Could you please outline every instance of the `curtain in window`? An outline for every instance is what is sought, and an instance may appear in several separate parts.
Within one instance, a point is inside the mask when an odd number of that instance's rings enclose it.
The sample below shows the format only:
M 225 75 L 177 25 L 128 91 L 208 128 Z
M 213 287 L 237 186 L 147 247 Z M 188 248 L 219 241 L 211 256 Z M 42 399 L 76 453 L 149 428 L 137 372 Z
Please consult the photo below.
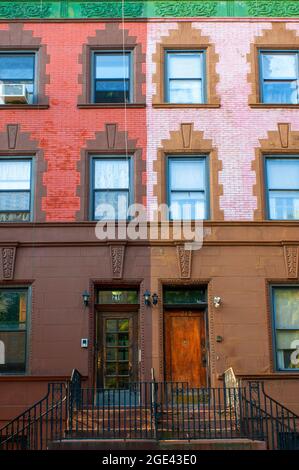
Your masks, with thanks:
M 274 291 L 274 296 L 276 319 L 276 328 L 299 328 L 299 289 L 293 288 L 290 289 L 286 288 L 276 288 Z
M 129 160 L 106 160 L 95 160 L 95 189 L 127 189 L 129 186 Z

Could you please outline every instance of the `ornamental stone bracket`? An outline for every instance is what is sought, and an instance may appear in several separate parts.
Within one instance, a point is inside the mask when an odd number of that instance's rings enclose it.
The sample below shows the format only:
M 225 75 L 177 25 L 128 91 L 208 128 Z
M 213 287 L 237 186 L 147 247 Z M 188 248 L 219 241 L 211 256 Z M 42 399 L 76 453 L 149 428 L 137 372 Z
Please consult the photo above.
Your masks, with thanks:
M 290 245 L 284 245 L 284 254 L 286 270 L 286 274 L 288 279 L 297 279 L 298 277 L 298 246 Z
M 191 277 L 192 259 L 192 250 L 186 250 L 183 245 L 178 245 L 177 248 L 177 257 L 179 270 L 179 274 L 181 279 L 188 279 Z
M 125 254 L 125 245 L 110 245 L 110 256 L 111 262 L 112 278 L 115 279 L 122 279 L 123 275 L 124 262 Z
M 0 244 L 0 276 L 1 280 L 5 281 L 8 280 L 13 280 L 14 278 L 14 273 L 16 257 L 16 250 L 17 246 L 16 245 L 12 246 L 11 245 L 1 246 Z

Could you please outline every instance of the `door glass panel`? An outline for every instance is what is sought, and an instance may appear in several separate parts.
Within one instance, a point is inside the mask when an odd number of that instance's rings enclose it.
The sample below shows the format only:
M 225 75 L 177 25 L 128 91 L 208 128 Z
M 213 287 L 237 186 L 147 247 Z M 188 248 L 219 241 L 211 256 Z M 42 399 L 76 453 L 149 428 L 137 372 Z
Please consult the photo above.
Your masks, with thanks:
M 204 287 L 200 288 L 185 290 L 187 289 L 171 288 L 164 288 L 164 304 L 168 304 L 172 305 L 177 304 L 198 304 L 206 301 L 206 290 Z
M 119 330 L 123 332 L 125 332 L 129 330 L 129 320 L 127 319 L 122 319 L 124 320 L 119 320 Z
M 113 361 L 117 360 L 117 352 L 118 352 L 117 348 L 107 348 L 106 355 L 107 361 Z
M 117 340 L 118 342 L 117 334 L 108 334 L 107 332 L 106 337 L 106 344 L 109 346 L 117 346 Z
M 98 303 L 101 304 L 139 304 L 139 300 L 138 291 L 133 289 L 131 290 L 100 290 L 98 293 Z
M 123 316 L 119 318 L 105 318 L 104 323 L 104 388 L 126 388 L 129 382 L 131 369 L 132 357 L 132 345 L 131 330 L 130 325 L 132 318 Z
M 121 348 L 119 349 L 118 350 L 118 360 L 122 361 L 124 360 L 128 360 L 129 356 L 128 352 L 128 348 Z
M 110 332 L 114 332 L 117 331 L 117 320 L 111 319 L 112 320 L 107 320 L 106 323 L 106 330 Z

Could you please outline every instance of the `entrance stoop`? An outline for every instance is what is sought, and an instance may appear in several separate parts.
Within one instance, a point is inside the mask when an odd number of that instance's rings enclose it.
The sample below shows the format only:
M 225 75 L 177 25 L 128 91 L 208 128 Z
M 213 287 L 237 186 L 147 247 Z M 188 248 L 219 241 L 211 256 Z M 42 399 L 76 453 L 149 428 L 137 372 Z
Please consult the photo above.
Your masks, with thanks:
M 54 441 L 49 443 L 48 450 L 104 450 L 108 451 L 125 450 L 170 450 L 187 451 L 194 450 L 198 451 L 211 450 L 267 450 L 266 442 L 246 439 L 203 439 L 190 441 L 186 440 L 124 440 L 120 439 L 110 440 L 86 439 L 66 439 L 68 440 Z

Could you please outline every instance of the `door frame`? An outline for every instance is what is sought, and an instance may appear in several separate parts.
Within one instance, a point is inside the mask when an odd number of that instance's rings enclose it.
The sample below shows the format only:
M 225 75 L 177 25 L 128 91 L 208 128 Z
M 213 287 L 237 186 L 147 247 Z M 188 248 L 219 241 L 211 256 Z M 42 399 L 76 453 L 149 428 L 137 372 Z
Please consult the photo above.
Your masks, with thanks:
M 165 356 L 165 324 L 164 317 L 167 310 L 185 309 L 190 310 L 201 310 L 204 315 L 206 342 L 206 357 L 207 361 L 206 370 L 206 379 L 207 387 L 211 387 L 211 362 L 210 339 L 209 323 L 210 315 L 213 319 L 213 309 L 209 315 L 210 294 L 209 292 L 211 279 L 208 278 L 204 279 L 195 279 L 189 280 L 169 278 L 160 279 L 158 281 L 158 294 L 160 299 L 159 304 L 159 376 L 162 381 L 165 381 L 166 377 Z M 170 304 L 164 304 L 163 292 L 165 287 L 176 288 L 194 289 L 202 287 L 206 288 L 206 301 L 199 304 L 190 304 L 186 305 L 178 304 L 168 305 Z
M 125 317 L 126 313 L 132 317 L 132 324 L 129 330 L 133 337 L 132 342 L 132 382 L 136 382 L 138 379 L 138 341 L 139 333 L 138 310 L 134 304 L 111 304 L 107 305 L 96 306 L 95 310 L 96 314 L 95 323 L 96 327 L 95 342 L 95 380 L 96 388 L 104 388 L 103 380 L 104 366 L 104 346 L 102 342 L 104 332 L 103 325 L 104 320 L 108 318 L 119 318 L 120 316 Z M 99 372 L 97 364 L 99 351 L 101 355 L 101 367 Z M 98 379 L 100 373 L 101 377 L 101 383 Z M 99 340 L 98 333 L 100 337 L 100 342 Z
M 200 307 L 197 304 L 197 308 L 193 308 L 193 304 L 187 305 L 189 306 L 183 305 L 178 305 L 172 306 L 168 305 L 167 308 L 164 304 L 163 323 L 163 353 L 164 375 L 164 380 L 167 381 L 167 352 L 166 341 L 167 337 L 166 330 L 166 318 L 168 313 L 170 314 L 177 310 L 177 311 L 182 313 L 182 316 L 184 316 L 183 313 L 187 311 L 194 313 L 199 312 L 203 317 L 204 329 L 205 341 L 206 361 L 205 370 L 206 380 L 206 384 L 204 388 L 209 387 L 210 382 L 209 381 L 209 357 L 208 336 L 207 321 L 206 308 Z

